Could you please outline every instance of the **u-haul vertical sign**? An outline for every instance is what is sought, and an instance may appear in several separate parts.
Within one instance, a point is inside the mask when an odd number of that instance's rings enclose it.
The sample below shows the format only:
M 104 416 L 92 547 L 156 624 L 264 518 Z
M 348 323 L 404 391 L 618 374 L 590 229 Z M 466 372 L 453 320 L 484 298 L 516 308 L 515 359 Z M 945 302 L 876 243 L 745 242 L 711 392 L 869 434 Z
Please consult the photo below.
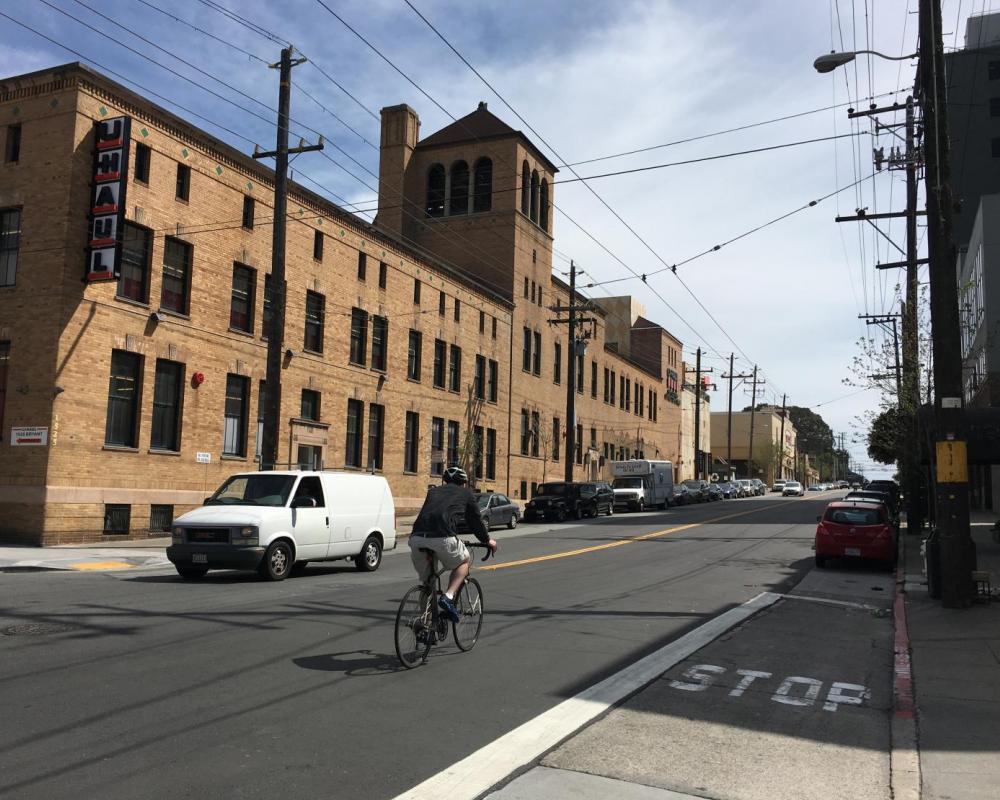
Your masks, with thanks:
M 94 167 L 91 198 L 89 243 L 86 277 L 88 281 L 115 280 L 120 276 L 122 252 L 122 236 L 125 218 L 126 187 L 128 176 L 128 158 L 130 143 L 130 118 L 124 116 L 98 121 L 95 125 Z

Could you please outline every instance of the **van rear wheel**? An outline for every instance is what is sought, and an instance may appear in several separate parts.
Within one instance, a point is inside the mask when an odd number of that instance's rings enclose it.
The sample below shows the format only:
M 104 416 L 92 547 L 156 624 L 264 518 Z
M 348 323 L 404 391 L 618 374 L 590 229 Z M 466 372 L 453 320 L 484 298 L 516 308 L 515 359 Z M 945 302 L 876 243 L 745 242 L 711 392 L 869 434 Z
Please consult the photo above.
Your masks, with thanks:
M 358 570 L 364 572 L 371 572 L 376 570 L 380 565 L 382 558 L 382 547 L 381 542 L 377 536 L 372 535 L 367 538 L 361 551 L 355 558 L 355 564 Z

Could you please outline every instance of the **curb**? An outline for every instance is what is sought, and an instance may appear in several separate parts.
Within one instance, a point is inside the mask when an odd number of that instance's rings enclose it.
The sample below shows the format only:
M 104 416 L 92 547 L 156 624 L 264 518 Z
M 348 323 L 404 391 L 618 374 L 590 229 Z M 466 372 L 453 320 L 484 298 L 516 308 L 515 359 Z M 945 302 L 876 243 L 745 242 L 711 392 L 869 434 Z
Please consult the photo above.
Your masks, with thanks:
M 906 613 L 905 565 L 906 539 L 908 535 L 901 533 L 898 538 L 898 553 L 894 594 L 893 599 L 894 651 L 893 706 L 890 733 L 890 780 L 893 800 L 918 800 L 921 796 L 921 778 L 913 684 L 911 653 Z

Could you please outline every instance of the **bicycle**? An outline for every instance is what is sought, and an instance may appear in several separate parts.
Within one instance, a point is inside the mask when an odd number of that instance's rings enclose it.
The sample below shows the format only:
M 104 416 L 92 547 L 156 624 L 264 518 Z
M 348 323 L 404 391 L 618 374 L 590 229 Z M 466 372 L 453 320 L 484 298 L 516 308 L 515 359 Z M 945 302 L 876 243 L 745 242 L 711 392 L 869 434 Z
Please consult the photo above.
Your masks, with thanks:
M 419 583 L 409 589 L 401 601 L 397 612 L 395 626 L 395 646 L 397 655 L 404 668 L 411 669 L 426 662 L 432 646 L 447 639 L 449 621 L 438 608 L 438 597 L 442 594 L 441 577 L 448 570 L 442 566 L 438 569 L 438 561 L 431 550 L 421 548 L 431 562 L 431 576 L 427 582 Z M 464 652 L 471 650 L 477 642 L 482 625 L 484 610 L 482 589 L 478 581 L 469 574 L 464 581 L 454 601 L 460 618 L 458 623 L 452 623 L 452 630 L 456 645 Z M 481 560 L 486 561 L 491 555 L 488 545 L 478 542 L 464 542 L 468 548 L 484 548 L 487 552 Z

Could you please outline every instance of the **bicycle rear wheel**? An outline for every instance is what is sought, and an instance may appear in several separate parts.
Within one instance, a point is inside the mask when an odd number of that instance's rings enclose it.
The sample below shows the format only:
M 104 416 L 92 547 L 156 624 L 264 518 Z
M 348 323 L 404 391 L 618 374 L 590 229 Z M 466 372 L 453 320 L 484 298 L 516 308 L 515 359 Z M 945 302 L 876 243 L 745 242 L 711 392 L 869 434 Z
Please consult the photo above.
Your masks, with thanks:
M 469 651 L 475 646 L 481 630 L 484 610 L 482 590 L 480 585 L 476 579 L 470 577 L 460 589 L 455 603 L 459 616 L 459 622 L 453 624 L 454 638 L 457 645 L 462 651 Z
M 397 656 L 404 667 L 411 669 L 424 662 L 435 639 L 433 628 L 432 612 L 430 604 L 431 594 L 425 586 L 419 584 L 409 589 L 400 603 L 396 616 L 394 640 Z

